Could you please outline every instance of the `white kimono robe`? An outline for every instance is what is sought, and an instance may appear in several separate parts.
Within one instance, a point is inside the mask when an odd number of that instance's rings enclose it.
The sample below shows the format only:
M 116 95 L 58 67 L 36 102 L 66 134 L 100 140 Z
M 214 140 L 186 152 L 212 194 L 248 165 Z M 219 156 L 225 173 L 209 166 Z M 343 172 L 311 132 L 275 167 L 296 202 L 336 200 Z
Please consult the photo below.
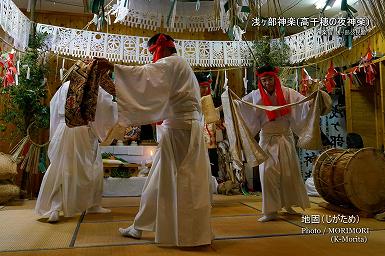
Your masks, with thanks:
M 276 111 L 279 117 L 273 121 L 269 121 L 265 111 L 260 109 L 250 107 L 245 104 L 241 104 L 241 112 L 242 116 L 253 136 L 260 132 L 260 146 L 268 156 L 267 160 L 261 164 L 259 169 L 262 188 L 262 194 L 263 200 L 262 213 L 267 214 L 279 211 L 283 207 L 298 206 L 302 208 L 309 208 L 310 205 L 303 180 L 300 173 L 300 169 L 299 160 L 296 151 L 294 138 L 292 132 L 299 134 L 305 124 L 305 120 L 309 110 L 309 102 L 308 102 L 291 107 L 291 112 L 284 116 L 280 116 L 279 111 Z M 288 104 L 299 101 L 305 97 L 291 88 L 282 87 L 284 96 Z M 244 100 L 254 104 L 263 105 L 262 99 L 259 90 L 254 90 L 243 98 Z M 272 105 L 276 105 L 276 96 L 275 92 L 270 98 Z
M 45 216 L 49 216 L 52 211 L 63 211 L 66 218 L 82 212 L 90 207 L 100 205 L 102 196 L 103 184 L 103 168 L 101 155 L 98 140 L 104 140 L 110 128 L 112 128 L 117 121 L 117 104 L 112 101 L 112 96 L 105 91 L 100 86 L 98 97 L 95 119 L 89 126 L 83 126 L 72 128 L 67 127 L 65 121 L 65 103 L 70 82 L 65 82 L 55 94 L 50 103 L 50 144 L 48 150 L 48 155 L 51 162 L 43 178 L 35 208 L 36 213 Z
M 143 189 L 139 211 L 134 220 L 134 227 L 140 230 L 155 231 L 155 242 L 168 246 L 197 246 L 211 243 L 212 235 L 210 221 L 210 213 L 211 209 L 209 177 L 210 169 L 208 156 L 202 132 L 203 128 L 200 101 L 199 85 L 189 64 L 181 57 L 174 55 L 143 66 L 129 66 L 115 65 L 116 84 L 119 116 L 119 120 L 122 125 L 141 125 L 163 120 L 163 124 L 157 126 L 157 134 L 159 145 L 154 155 L 153 164 Z

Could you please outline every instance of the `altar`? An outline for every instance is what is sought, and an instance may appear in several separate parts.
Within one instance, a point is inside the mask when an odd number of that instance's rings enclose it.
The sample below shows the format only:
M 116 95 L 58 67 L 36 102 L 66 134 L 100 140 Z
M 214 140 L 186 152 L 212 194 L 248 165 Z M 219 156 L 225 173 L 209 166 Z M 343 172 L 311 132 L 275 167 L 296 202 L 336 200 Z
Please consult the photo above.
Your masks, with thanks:
M 103 196 L 107 197 L 116 196 L 140 196 L 147 177 L 143 175 L 148 171 L 149 165 L 152 161 L 152 157 L 155 151 L 157 146 L 101 146 L 101 153 L 111 153 L 118 159 L 124 160 L 125 162 L 117 160 L 114 162 L 103 161 L 104 172 L 103 191 Z M 119 175 L 113 172 L 119 168 Z

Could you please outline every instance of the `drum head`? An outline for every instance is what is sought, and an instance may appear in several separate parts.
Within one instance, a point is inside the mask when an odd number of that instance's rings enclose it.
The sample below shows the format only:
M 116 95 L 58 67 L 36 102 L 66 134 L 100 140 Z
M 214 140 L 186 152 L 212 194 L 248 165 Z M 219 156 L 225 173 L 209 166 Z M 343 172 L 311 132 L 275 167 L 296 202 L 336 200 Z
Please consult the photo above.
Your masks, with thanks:
M 349 199 L 357 208 L 367 212 L 374 213 L 385 211 L 385 157 L 383 153 L 373 148 L 364 148 L 357 151 L 349 161 L 344 175 L 345 179 L 345 190 Z
M 330 188 L 330 186 L 333 182 L 333 176 L 328 173 L 324 172 L 326 170 L 321 168 L 322 164 L 329 163 L 331 164 L 337 154 L 341 154 L 346 150 L 334 148 L 332 148 L 325 151 L 320 155 L 317 158 L 313 167 L 313 176 L 315 187 L 317 191 L 320 195 L 323 198 L 327 201 L 334 204 L 339 205 L 340 203 L 335 197 Z

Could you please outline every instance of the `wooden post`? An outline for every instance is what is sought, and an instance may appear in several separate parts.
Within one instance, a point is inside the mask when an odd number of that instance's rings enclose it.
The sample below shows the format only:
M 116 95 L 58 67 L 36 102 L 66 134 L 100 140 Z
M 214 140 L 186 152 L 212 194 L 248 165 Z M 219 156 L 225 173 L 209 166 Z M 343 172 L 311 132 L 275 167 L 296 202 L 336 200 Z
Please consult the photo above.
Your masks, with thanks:
M 349 78 L 347 79 L 346 79 L 344 84 L 345 88 L 345 96 L 346 122 L 346 128 L 347 132 L 352 132 L 353 129 L 352 124 L 352 110 L 351 93 L 350 82 L 350 78 Z
M 383 150 L 384 150 L 385 142 L 385 84 L 384 86 L 385 80 L 385 65 L 383 61 L 381 61 L 379 65 L 380 75 L 380 81 L 379 90 L 380 90 L 379 94 L 380 100 L 379 99 L 380 104 L 379 113 L 379 120 L 381 123 L 382 132 L 380 137 L 382 137 L 381 144 L 378 146 Z
M 376 132 L 376 148 L 381 148 L 382 140 L 382 133 L 381 114 L 381 108 L 380 93 L 380 89 L 381 83 L 383 79 L 382 72 L 382 65 L 383 64 L 379 63 L 379 78 L 381 79 L 375 81 L 375 88 L 373 97 L 374 103 L 375 122 Z
M 33 37 L 35 36 L 36 30 L 36 11 L 35 13 L 36 1 L 38 0 L 31 0 L 30 18 L 32 22 L 31 25 L 32 26 L 30 31 L 30 35 Z

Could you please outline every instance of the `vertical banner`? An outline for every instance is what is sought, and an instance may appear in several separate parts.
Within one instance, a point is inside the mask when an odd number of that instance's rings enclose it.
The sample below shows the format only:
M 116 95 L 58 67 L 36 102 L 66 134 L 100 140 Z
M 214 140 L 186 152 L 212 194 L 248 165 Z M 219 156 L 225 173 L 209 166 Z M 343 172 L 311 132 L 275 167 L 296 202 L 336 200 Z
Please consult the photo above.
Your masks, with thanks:
M 340 105 L 338 105 L 338 95 L 331 95 L 333 101 L 333 105 L 332 110 L 327 116 L 322 116 L 320 122 L 321 130 L 324 134 L 330 143 L 330 146 L 334 148 L 347 148 L 346 141 L 346 134 L 347 136 L 346 128 L 345 109 Z M 301 173 L 304 181 L 312 175 L 312 168 L 316 158 L 318 157 L 322 150 L 311 150 L 299 149 L 298 152 L 300 161 Z

